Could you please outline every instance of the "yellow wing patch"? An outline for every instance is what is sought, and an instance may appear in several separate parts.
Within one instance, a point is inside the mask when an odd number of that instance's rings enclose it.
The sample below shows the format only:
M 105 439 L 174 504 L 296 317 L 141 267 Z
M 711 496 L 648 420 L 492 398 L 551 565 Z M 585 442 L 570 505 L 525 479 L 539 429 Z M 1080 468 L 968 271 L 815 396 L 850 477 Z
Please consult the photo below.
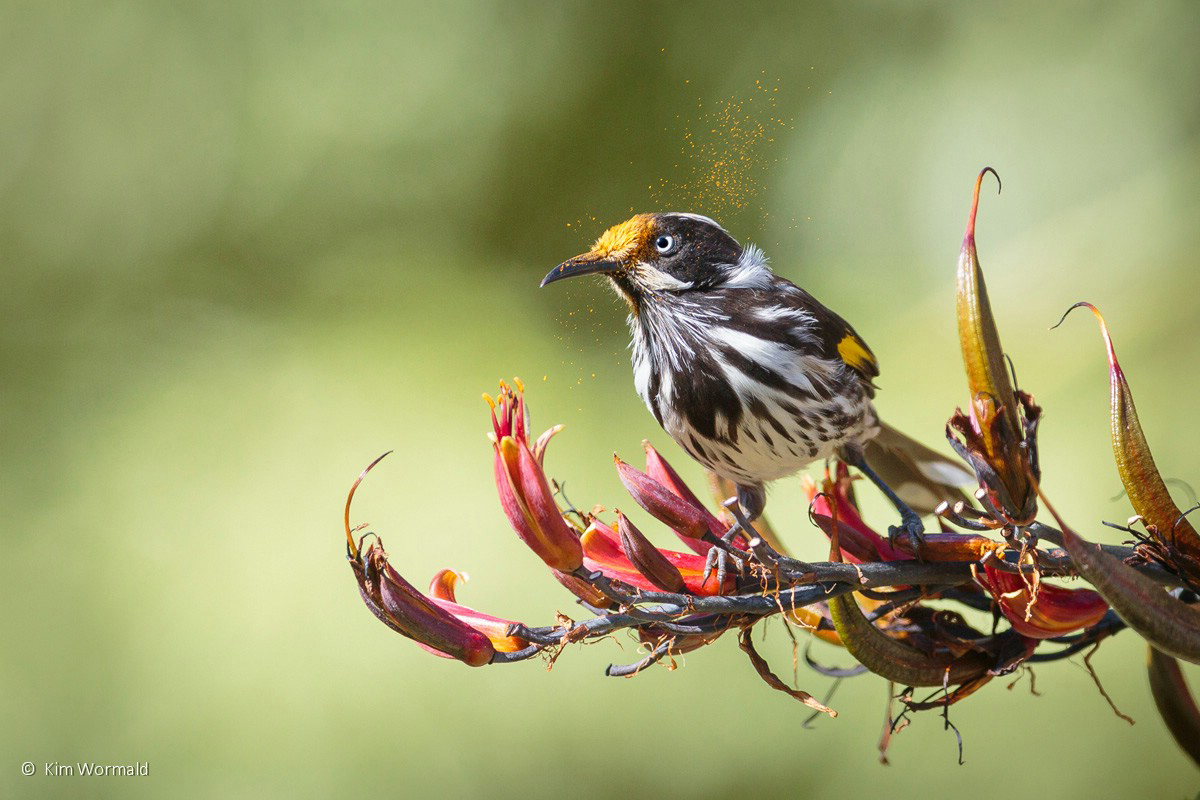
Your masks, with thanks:
M 874 357 L 864 343 L 853 333 L 848 333 L 837 343 L 837 350 L 839 355 L 845 363 L 857 371 L 869 374 L 876 372 L 877 368 L 877 363 Z

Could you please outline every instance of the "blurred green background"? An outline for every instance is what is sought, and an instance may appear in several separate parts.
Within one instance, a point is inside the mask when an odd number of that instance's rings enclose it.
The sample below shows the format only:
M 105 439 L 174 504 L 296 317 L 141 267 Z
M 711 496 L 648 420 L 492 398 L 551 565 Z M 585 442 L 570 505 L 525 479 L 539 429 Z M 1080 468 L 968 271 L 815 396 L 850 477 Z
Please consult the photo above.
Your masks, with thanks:
M 891 768 L 876 765 L 885 686 L 873 676 L 846 682 L 832 701 L 842 716 L 803 730 L 804 709 L 759 682 L 731 638 L 632 680 L 604 679 L 604 665 L 638 657 L 627 640 L 568 650 L 549 674 L 539 663 L 478 670 L 434 658 L 382 627 L 363 607 L 342 554 L 341 505 L 356 473 L 382 450 L 397 449 L 363 486 L 353 516 L 381 533 L 398 567 L 418 586 L 443 565 L 471 572 L 464 602 L 536 625 L 579 610 L 510 532 L 494 499 L 483 392 L 512 374 L 527 381 L 535 428 L 567 423 L 547 462 L 577 505 L 628 505 L 610 466 L 613 450 L 634 461 L 648 436 L 694 480 L 700 474 L 657 428 L 633 392 L 622 310 L 599 281 L 536 288 L 546 270 L 637 209 L 716 213 L 738 238 L 765 246 L 776 268 L 852 320 L 882 360 L 880 412 L 932 444 L 964 392 L 952 314 L 953 273 L 975 173 L 990 163 L 1005 180 L 983 198 L 977 239 L 1003 334 L 1021 382 L 1047 409 L 1041 437 L 1046 489 L 1071 521 L 1095 538 L 1121 539 L 1098 523 L 1128 517 L 1107 444 L 1107 377 L 1100 338 L 1085 316 L 1048 332 L 1068 304 L 1088 298 L 1106 312 L 1162 471 L 1195 482 L 1200 229 L 1200 9 L 1189 1 L 1144 4 L 773 3 L 437 4 L 5 4 L 0 33 L 0 388 L 3 623 L 0 790 L 4 796 L 326 796 L 345 793 L 463 796 L 901 796 L 966 787 L 977 798 L 1045 790 L 1059 797 L 1193 797 L 1200 781 L 1155 716 L 1144 678 L 1142 644 L 1128 632 L 1105 645 L 1093 661 L 1115 702 L 1138 721 L 1132 729 L 1112 714 L 1080 665 L 1063 661 L 1037 670 L 1039 696 L 1000 679 L 955 709 L 967 766 L 936 715 L 922 715 L 893 742 Z M 822 538 L 806 522 L 797 478 L 774 487 L 770 516 L 802 555 L 819 556 Z M 23 762 L 150 762 L 149 778 L 22 778 Z M 765 649 L 785 675 L 791 647 L 776 622 Z M 830 681 L 802 669 L 799 685 L 820 695 Z M 834 648 L 817 647 L 821 661 L 846 663 Z

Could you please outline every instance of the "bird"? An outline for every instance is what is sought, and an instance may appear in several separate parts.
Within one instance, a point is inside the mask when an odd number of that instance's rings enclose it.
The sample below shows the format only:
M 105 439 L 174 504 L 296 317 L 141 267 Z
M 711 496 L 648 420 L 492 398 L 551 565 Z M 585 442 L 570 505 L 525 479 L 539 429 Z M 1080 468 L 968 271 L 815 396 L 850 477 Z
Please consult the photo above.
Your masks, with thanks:
M 583 275 L 603 275 L 628 306 L 634 383 L 637 393 L 666 433 L 697 462 L 736 486 L 737 503 L 749 521 L 760 517 L 766 505 L 766 485 L 819 461 L 837 457 L 866 475 L 884 494 L 900 513 L 900 525 L 889 528 L 890 538 L 907 532 L 919 546 L 924 529 L 918 509 L 928 514 L 941 500 L 953 497 L 972 477 L 962 467 L 880 421 L 874 406 L 880 368 L 873 351 L 849 323 L 801 287 L 774 273 L 763 250 L 752 244 L 742 245 L 712 218 L 691 212 L 641 213 L 603 232 L 588 251 L 560 263 L 545 276 L 540 286 Z M 895 478 L 884 479 L 872 466 L 885 467 Z

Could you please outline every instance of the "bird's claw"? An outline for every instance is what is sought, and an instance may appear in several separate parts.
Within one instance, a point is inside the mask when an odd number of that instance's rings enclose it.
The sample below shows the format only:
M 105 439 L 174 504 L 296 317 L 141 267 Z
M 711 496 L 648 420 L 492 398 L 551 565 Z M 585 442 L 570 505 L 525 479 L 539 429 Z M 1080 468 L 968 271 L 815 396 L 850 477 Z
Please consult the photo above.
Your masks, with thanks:
M 920 557 L 924 542 L 924 526 L 919 516 L 915 512 L 909 511 L 902 512 L 900 524 L 888 527 L 888 543 L 895 549 L 899 543 L 906 549 L 910 549 L 915 554 Z

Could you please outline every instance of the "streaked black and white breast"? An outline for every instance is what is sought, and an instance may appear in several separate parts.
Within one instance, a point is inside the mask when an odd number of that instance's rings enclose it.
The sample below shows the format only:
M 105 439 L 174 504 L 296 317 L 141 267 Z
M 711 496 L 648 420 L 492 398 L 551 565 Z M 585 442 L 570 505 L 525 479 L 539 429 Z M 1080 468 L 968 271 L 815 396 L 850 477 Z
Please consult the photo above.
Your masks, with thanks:
M 721 476 L 746 486 L 788 476 L 815 460 L 833 457 L 843 446 L 856 446 L 875 436 L 879 428 L 872 405 L 874 361 L 866 347 L 847 324 L 802 289 L 772 273 L 761 251 L 751 245 L 742 250 L 735 263 L 719 265 L 720 275 L 709 287 L 664 287 L 660 294 L 645 296 L 630 320 L 635 387 L 666 432 L 696 459 Z

